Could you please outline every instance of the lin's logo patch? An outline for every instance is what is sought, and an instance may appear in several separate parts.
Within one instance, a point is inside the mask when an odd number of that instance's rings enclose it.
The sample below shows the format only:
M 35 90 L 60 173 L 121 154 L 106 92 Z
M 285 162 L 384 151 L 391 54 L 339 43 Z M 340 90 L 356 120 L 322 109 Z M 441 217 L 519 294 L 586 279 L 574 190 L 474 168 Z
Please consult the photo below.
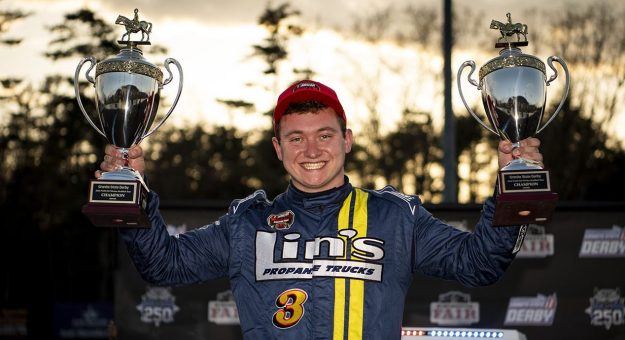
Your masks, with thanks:
M 290 228 L 294 222 L 294 217 L 295 217 L 294 213 L 290 210 L 276 214 L 272 214 L 267 218 L 267 222 L 270 227 L 277 230 L 286 230 Z

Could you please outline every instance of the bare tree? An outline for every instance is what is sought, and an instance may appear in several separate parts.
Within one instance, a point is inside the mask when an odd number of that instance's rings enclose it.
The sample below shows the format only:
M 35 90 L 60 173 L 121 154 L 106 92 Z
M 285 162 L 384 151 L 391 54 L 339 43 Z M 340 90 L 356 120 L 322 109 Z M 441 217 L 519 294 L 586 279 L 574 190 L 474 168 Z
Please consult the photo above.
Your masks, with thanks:
M 625 31 L 625 23 L 622 19 L 625 14 L 625 8 L 603 3 L 585 6 L 573 6 L 565 8 L 550 27 L 550 34 L 551 38 L 546 47 L 553 47 L 566 60 L 573 75 L 573 79 L 571 96 L 575 99 L 574 103 L 583 108 L 585 114 L 600 122 L 600 126 L 604 129 L 610 130 L 616 114 L 625 114 L 621 109 L 622 105 L 622 99 L 625 94 L 625 40 L 622 35 L 617 33 Z
M 5 116 L 1 117 L 0 121 L 8 122 L 0 126 L 0 166 L 0 183 L 8 183 L 11 179 L 17 166 L 18 160 L 21 155 L 16 150 L 15 145 L 15 141 L 22 137 L 28 131 L 22 131 L 14 129 L 11 125 L 14 117 L 16 117 L 16 112 L 21 112 L 28 113 L 30 99 L 33 93 L 30 84 L 24 83 L 22 79 L 4 76 L 0 78 L 0 104 L 3 110 Z M 18 45 L 22 42 L 22 38 L 12 37 L 6 37 L 10 32 L 11 27 L 14 23 L 27 17 L 31 14 L 18 9 L 16 10 L 0 10 L 0 48 L 9 48 Z M 1 185 L 0 196 L 0 203 L 7 199 L 7 185 Z M 15 112 L 12 114 L 6 114 L 9 112 Z
M 339 49 L 340 53 L 352 68 L 349 73 L 353 95 L 363 103 L 366 122 L 362 122 L 357 144 L 347 165 L 347 169 L 363 187 L 377 187 L 388 183 L 408 193 L 417 193 L 429 200 L 438 200 L 441 186 L 436 184 L 437 179 L 432 177 L 431 169 L 440 159 L 441 153 L 437 143 L 438 135 L 434 128 L 432 114 L 419 109 L 418 97 L 422 93 L 431 93 L 437 77 L 443 76 L 439 71 L 431 69 L 431 48 L 439 34 L 434 26 L 439 20 L 436 10 L 429 8 L 406 7 L 400 9 L 389 5 L 357 17 L 348 35 L 369 46 L 367 56 L 355 55 L 347 48 Z M 412 48 L 416 53 L 413 59 L 398 59 L 391 53 L 385 52 L 385 48 L 390 45 L 398 48 Z M 390 112 L 382 106 L 384 95 L 397 94 L 399 102 L 398 112 Z M 393 83 L 392 93 L 385 89 L 382 84 L 391 78 Z M 397 126 L 389 125 L 389 116 L 400 116 Z M 434 90 L 434 101 L 443 101 L 439 94 L 441 90 Z
M 11 46 L 20 44 L 22 42 L 22 38 L 12 37 L 4 37 L 9 32 L 11 27 L 14 23 L 31 15 L 32 13 L 17 9 L 15 10 L 0 10 L 0 44 L 8 45 Z

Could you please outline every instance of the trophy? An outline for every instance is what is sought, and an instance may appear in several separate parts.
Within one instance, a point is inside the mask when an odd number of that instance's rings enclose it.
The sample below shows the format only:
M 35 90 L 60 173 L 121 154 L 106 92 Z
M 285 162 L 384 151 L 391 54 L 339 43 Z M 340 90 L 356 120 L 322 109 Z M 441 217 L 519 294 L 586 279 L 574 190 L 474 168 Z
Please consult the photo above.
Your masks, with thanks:
M 460 67 L 457 76 L 457 83 L 461 99 L 469 113 L 485 128 L 502 139 L 509 140 L 516 149 L 520 146 L 520 141 L 539 133 L 550 124 L 560 111 L 568 94 L 569 88 L 569 72 L 566 64 L 560 57 L 552 56 L 547 59 L 547 63 L 553 72 L 552 76 L 547 80 L 545 64 L 535 56 L 523 54 L 519 47 L 528 45 L 527 36 L 527 24 L 513 23 L 509 12 L 507 24 L 492 19 L 490 28 L 499 30 L 501 35 L 494 46 L 500 49 L 499 56 L 488 61 L 479 71 L 479 84 L 470 77 L 476 69 L 475 61 L 466 61 Z M 516 157 L 498 172 L 498 191 L 496 208 L 493 225 L 499 226 L 531 223 L 538 224 L 545 224 L 550 220 L 558 198 L 557 194 L 551 190 L 549 171 L 542 168 L 536 161 Z M 547 121 L 541 127 L 546 99 L 546 89 L 559 75 L 552 62 L 559 62 L 565 73 L 565 91 L 559 105 Z M 467 78 L 469 83 L 481 90 L 483 106 L 492 128 L 483 122 L 467 103 L 462 92 L 461 79 L 462 73 L 465 67 L 472 67 Z
M 116 23 L 124 26 L 126 31 L 118 42 L 121 48 L 117 55 L 97 63 L 94 57 L 86 57 L 79 62 L 74 77 L 75 92 L 80 109 L 90 125 L 111 144 L 123 152 L 124 157 L 128 158 L 128 150 L 156 131 L 169 117 L 177 103 L 182 90 L 183 76 L 180 64 L 174 58 L 166 58 L 164 65 L 168 73 L 168 78 L 163 81 L 163 72 L 144 58 L 140 46 L 150 45 L 149 36 L 153 24 L 138 19 L 138 9 L 134 9 L 134 19 L 118 16 Z M 128 166 L 128 161 L 124 166 L 114 171 L 103 173 L 101 177 L 90 181 L 87 204 L 83 207 L 82 211 L 94 225 L 106 227 L 142 227 L 146 228 L 150 226 L 145 210 L 146 206 L 146 197 L 149 190 L 142 177 L 138 172 Z M 177 94 L 169 110 L 155 126 L 150 128 L 156 117 L 160 98 L 160 90 L 172 81 L 173 77 L 169 64 L 175 64 L 180 78 Z M 95 124 L 85 109 L 81 100 L 78 77 L 85 62 L 89 62 L 90 66 L 85 73 L 86 78 L 95 88 L 95 104 L 99 124 Z M 141 33 L 141 40 L 131 40 L 131 33 Z M 95 79 L 89 74 L 95 65 Z

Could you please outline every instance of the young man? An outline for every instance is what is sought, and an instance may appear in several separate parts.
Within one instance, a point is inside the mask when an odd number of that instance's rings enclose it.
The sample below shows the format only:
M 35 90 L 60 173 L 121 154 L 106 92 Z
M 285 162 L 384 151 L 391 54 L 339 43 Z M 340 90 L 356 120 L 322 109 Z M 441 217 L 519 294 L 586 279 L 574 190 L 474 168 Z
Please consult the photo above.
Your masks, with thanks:
M 488 285 L 497 281 L 514 258 L 514 249 L 520 247 L 519 227 L 491 227 L 495 199 L 487 199 L 474 233 L 462 232 L 436 219 L 422 207 L 418 197 L 404 195 L 389 187 L 377 191 L 354 188 L 344 173 L 345 156 L 352 148 L 352 131 L 346 128 L 345 112 L 334 91 L 319 82 L 304 80 L 292 85 L 279 96 L 274 114 L 274 149 L 291 177 L 289 188 L 270 202 L 262 189 L 244 199 L 233 201 L 226 215 L 206 226 L 177 236 L 169 236 L 158 210 L 159 198 L 153 190 L 150 194 L 148 208 L 152 229 L 119 229 L 136 266 L 145 280 L 160 285 L 179 285 L 203 282 L 220 277 L 229 277 L 238 308 L 244 339 L 399 339 L 405 296 L 415 273 L 458 281 L 468 286 Z M 531 138 L 522 142 L 515 155 L 542 162 L 538 139 Z M 107 171 L 123 163 L 118 151 L 109 145 L 101 169 Z M 130 165 L 141 172 L 145 167 L 141 149 L 137 147 L 130 151 Z M 502 167 L 513 157 L 510 143 L 500 142 L 499 162 Z

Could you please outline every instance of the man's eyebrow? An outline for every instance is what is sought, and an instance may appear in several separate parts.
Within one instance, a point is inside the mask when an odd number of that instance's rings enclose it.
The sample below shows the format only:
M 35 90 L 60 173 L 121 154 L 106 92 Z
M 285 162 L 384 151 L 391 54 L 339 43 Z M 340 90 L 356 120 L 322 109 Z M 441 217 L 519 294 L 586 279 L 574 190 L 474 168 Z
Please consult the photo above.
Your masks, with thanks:
M 337 133 L 338 131 L 339 130 L 335 128 L 330 126 L 325 126 L 327 127 L 322 127 L 316 130 L 317 133 L 322 132 L 330 132 Z M 293 130 L 286 133 L 285 132 L 285 137 L 291 136 L 292 135 L 302 134 L 306 133 L 302 130 Z
M 324 132 L 328 131 L 331 132 L 338 132 L 338 129 L 335 128 L 330 126 L 326 126 L 328 127 L 323 127 L 317 130 L 317 132 Z

